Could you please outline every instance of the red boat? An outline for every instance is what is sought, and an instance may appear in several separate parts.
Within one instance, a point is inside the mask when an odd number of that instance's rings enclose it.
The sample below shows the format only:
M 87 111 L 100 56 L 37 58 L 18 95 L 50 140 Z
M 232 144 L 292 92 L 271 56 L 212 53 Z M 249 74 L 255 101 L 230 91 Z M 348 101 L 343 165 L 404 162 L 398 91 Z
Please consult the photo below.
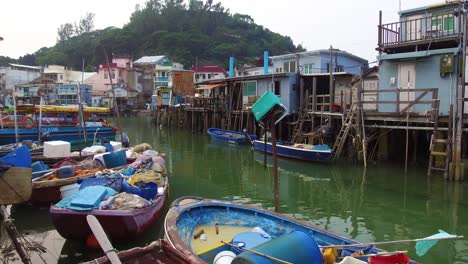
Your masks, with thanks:
M 154 222 L 159 216 L 163 210 L 165 202 L 167 198 L 168 186 L 168 181 L 165 175 L 161 180 L 159 187 L 163 187 L 163 194 L 156 197 L 153 201 L 151 205 L 139 209 L 121 210 L 102 210 L 96 209 L 89 211 L 76 211 L 69 209 L 60 208 L 52 205 L 49 211 L 53 223 L 56 229 L 61 236 L 68 239 L 85 241 L 92 232 L 86 220 L 86 215 L 94 215 L 101 224 L 106 234 L 110 237 L 112 241 L 127 241 L 136 239 L 144 233 Z
M 123 264 L 132 264 L 136 263 L 143 264 L 152 264 L 156 263 L 167 264 L 186 264 L 191 263 L 189 259 L 184 255 L 180 252 L 171 247 L 166 240 L 157 240 L 148 245 L 144 247 L 138 247 L 123 251 L 118 252 L 118 256 L 120 260 Z M 105 256 L 102 257 L 89 262 L 90 263 L 107 264 L 111 263 L 107 257 Z

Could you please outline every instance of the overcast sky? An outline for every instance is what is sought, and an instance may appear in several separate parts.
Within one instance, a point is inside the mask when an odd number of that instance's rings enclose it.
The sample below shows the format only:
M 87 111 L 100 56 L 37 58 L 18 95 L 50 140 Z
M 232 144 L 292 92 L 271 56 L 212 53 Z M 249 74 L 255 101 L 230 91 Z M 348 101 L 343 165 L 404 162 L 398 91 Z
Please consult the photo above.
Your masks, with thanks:
M 378 14 L 379 10 L 383 10 L 383 23 L 395 22 L 398 20 L 399 0 L 291 0 L 287 1 L 271 0 L 220 0 L 223 6 L 230 9 L 232 13 L 240 13 L 250 15 L 256 23 L 280 34 L 290 36 L 296 45 L 301 43 L 307 50 L 326 49 L 331 45 L 335 48 L 347 51 L 371 61 L 375 60 L 376 55 Z M 28 53 L 32 53 L 43 47 L 50 47 L 56 43 L 57 29 L 61 24 L 77 21 L 88 12 L 95 13 L 95 28 L 99 29 L 111 26 L 121 27 L 129 21 L 130 14 L 134 11 L 136 4 L 142 5 L 147 0 L 81 0 L 77 1 L 67 0 L 3 0 L 1 7 L 2 13 L 0 17 L 0 36 L 4 38 L 0 43 L 0 55 L 17 58 Z M 443 0 L 401 0 L 401 10 L 406 9 L 443 2 Z

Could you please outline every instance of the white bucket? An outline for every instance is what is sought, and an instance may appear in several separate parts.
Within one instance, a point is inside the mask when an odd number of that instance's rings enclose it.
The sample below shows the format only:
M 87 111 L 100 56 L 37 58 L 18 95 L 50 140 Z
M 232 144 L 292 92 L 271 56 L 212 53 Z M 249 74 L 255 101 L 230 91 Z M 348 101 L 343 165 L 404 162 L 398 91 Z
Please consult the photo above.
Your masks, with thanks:
M 61 197 L 64 198 L 68 197 L 78 192 L 80 187 L 80 185 L 76 183 L 68 185 L 66 185 L 61 187 L 60 189 L 61 193 Z
M 222 251 L 217 254 L 214 259 L 213 264 L 231 264 L 231 263 L 236 256 L 236 255 L 234 252 L 225 250 L 227 251 Z

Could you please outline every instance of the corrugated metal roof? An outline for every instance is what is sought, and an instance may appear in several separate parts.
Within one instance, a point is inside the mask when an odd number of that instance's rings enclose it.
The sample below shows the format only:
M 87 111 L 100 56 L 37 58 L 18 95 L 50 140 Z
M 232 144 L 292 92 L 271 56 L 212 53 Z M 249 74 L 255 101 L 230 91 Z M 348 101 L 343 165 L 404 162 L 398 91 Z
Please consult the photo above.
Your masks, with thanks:
M 138 64 L 142 65 L 147 64 L 155 65 L 157 64 L 161 64 L 167 61 L 167 60 L 166 56 L 162 55 L 158 56 L 144 56 L 132 63 L 134 64 Z
M 15 67 L 27 68 L 32 69 L 40 70 L 42 68 L 40 67 L 35 66 L 23 65 L 19 64 L 9 63 L 10 66 Z

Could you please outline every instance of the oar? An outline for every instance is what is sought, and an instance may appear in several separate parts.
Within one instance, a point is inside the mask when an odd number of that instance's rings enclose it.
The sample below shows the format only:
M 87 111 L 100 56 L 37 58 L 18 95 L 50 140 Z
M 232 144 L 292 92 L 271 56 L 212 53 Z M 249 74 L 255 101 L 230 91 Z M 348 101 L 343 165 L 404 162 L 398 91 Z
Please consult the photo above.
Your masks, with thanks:
M 451 235 L 439 229 L 439 233 L 428 237 L 415 239 L 398 240 L 388 241 L 376 242 L 364 243 L 354 244 L 332 245 L 320 246 L 320 248 L 329 248 L 333 247 L 337 248 L 356 247 L 361 247 L 377 245 L 383 245 L 390 244 L 403 243 L 416 242 L 416 249 L 418 256 L 422 256 L 433 246 L 440 240 L 457 239 L 464 238 L 464 236 Z
M 97 219 L 94 215 L 87 215 L 86 217 L 88 224 L 90 227 L 93 233 L 100 245 L 102 249 L 112 264 L 121 264 L 121 263 L 120 259 L 119 259 L 115 249 L 113 248 L 102 227 Z
M 46 173 L 42 175 L 33 179 L 32 178 L 32 182 L 34 182 L 47 177 L 51 175 L 53 173 L 59 169 L 49 169 L 51 170 L 47 170 L 35 172 L 36 173 L 38 173 L 36 174 L 44 172 Z
M 272 256 L 267 255 L 263 253 L 248 249 L 243 247 L 239 247 L 233 244 L 226 242 L 222 241 L 220 242 L 225 244 L 239 249 L 242 250 L 253 253 L 258 255 L 269 259 L 280 263 L 287 264 L 291 264 L 293 263 L 289 262 L 276 258 Z

